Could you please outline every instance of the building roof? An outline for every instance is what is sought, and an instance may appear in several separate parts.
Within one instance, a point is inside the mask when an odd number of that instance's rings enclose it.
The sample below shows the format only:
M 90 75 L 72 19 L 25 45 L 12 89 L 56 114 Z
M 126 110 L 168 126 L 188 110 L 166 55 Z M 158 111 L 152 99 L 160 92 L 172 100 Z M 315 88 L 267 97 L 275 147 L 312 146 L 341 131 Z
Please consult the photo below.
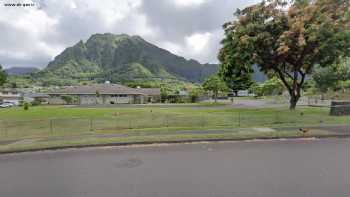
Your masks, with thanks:
M 91 85 L 73 86 L 71 86 L 65 87 L 60 89 L 56 89 L 47 94 L 70 94 L 74 95 L 79 94 L 77 95 L 86 94 L 92 95 L 91 94 L 95 95 L 97 91 L 101 94 L 122 94 L 143 95 L 149 95 L 143 90 L 131 88 L 118 84 L 95 84 Z M 152 92 L 156 93 L 156 91 L 154 90 L 150 90 L 150 94 Z M 160 95 L 160 91 L 159 89 L 159 93 Z
M 4 89 L 0 89 L 0 97 L 1 101 L 3 99 L 18 99 L 22 98 L 22 92 L 19 91 L 13 88 L 2 88 Z
M 45 93 L 26 93 L 25 92 L 24 97 L 35 98 L 42 98 L 49 97 L 49 95 Z
M 0 92 L 8 92 L 15 93 L 19 93 L 21 92 L 14 88 L 2 88 L 1 90 L 0 88 Z
M 136 90 L 146 95 L 153 96 L 157 96 L 161 94 L 160 88 L 139 88 Z

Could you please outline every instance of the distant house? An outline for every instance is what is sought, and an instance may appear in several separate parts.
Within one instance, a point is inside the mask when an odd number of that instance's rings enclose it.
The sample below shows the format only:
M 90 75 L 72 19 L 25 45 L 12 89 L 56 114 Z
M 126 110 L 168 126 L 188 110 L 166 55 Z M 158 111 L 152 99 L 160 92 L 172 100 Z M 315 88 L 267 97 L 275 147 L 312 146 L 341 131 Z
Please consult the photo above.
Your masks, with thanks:
M 137 91 L 141 93 L 145 96 L 145 101 L 148 103 L 157 103 L 161 102 L 161 93 L 160 88 L 137 88 Z
M 240 90 L 237 92 L 237 96 L 249 96 L 249 91 L 247 90 Z
M 49 95 L 44 93 L 24 93 L 23 98 L 24 101 L 26 102 L 33 103 L 31 102 L 36 102 L 40 104 L 48 104 L 49 102 Z
M 160 99 L 160 89 L 144 89 L 130 88 L 122 85 L 105 83 L 105 84 L 84 85 L 80 86 L 73 86 L 65 87 L 60 89 L 56 89 L 48 93 L 49 97 L 48 102 L 50 104 L 80 104 L 84 105 L 95 104 L 142 104 L 150 102 L 158 102 Z
M 189 96 L 189 91 L 185 90 L 179 90 L 179 95 L 182 96 Z
M 10 102 L 14 104 L 19 105 L 20 103 L 23 99 L 23 94 L 19 91 L 15 89 L 9 89 L 5 88 L 7 89 L 0 89 L 0 102 Z

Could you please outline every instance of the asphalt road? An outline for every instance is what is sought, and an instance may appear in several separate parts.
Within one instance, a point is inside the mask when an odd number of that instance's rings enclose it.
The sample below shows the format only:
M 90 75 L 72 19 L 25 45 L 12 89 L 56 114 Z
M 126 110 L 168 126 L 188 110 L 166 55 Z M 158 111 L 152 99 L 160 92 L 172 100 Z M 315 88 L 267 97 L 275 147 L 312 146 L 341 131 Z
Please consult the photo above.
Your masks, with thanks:
M 341 197 L 350 197 L 350 139 L 326 139 L 324 140 L 307 140 L 217 143 L 213 144 L 195 144 L 146 147 L 116 148 L 92 149 L 6 155 L 0 156 L 0 196 L 9 197 L 103 197 L 208 197 L 266 197 L 296 197 L 328 197 L 332 196 Z

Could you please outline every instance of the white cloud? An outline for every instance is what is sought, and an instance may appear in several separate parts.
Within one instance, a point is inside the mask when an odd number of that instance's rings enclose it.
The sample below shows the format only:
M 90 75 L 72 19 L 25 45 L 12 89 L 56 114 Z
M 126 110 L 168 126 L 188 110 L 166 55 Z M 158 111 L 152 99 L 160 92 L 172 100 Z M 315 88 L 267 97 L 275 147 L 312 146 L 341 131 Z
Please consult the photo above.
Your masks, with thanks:
M 189 36 L 186 36 L 185 39 L 186 46 L 190 49 L 192 49 L 191 51 L 195 54 L 201 53 L 207 47 L 208 47 L 209 40 L 211 39 L 212 34 L 208 32 L 204 33 L 196 33 Z
M 54 26 L 58 23 L 57 19 L 49 17 L 44 11 L 31 7 L 0 7 L 0 29 L 1 33 L 0 40 L 0 56 L 15 59 L 22 61 L 28 60 L 29 63 L 34 57 L 49 60 L 56 55 L 60 50 L 60 46 L 49 45 L 41 40 L 43 36 L 51 33 Z M 31 3 L 31 1 L 24 1 L 20 3 Z M 26 64 L 22 66 L 35 66 Z M 45 66 L 43 65 L 34 65 L 37 66 Z
M 191 6 L 197 6 L 202 4 L 208 1 L 209 0 L 174 0 L 175 5 L 180 6 L 188 7 Z
M 160 47 L 166 49 L 172 53 L 176 54 L 180 54 L 183 50 L 183 48 L 178 44 L 168 41 L 163 41 L 165 42 L 161 42 L 157 45 Z
M 6 60 L 13 59 L 10 63 L 3 62 L 4 58 L 0 59 L 1 63 L 7 67 L 13 66 L 16 58 L 20 62 L 27 60 L 30 62 L 32 58 L 40 58 L 46 60 L 39 65 L 31 65 L 27 64 L 22 66 L 36 66 L 43 67 L 65 48 L 72 45 L 81 39 L 85 39 L 95 33 L 103 33 L 107 32 L 136 34 L 142 36 L 155 35 L 155 31 L 147 25 L 147 20 L 145 15 L 135 12 L 142 4 L 142 0 L 105 0 L 103 3 L 95 0 L 50 0 L 45 2 L 45 5 L 41 5 L 42 9 L 38 9 L 39 4 L 36 4 L 37 7 L 6 7 L 0 4 L 0 57 L 7 57 Z M 19 1 L 22 3 L 30 3 L 33 1 Z
M 189 59 L 193 59 L 197 60 L 202 63 L 218 63 L 217 58 L 217 53 L 220 47 L 219 43 L 223 37 L 223 33 L 221 29 L 217 29 L 210 32 L 198 33 L 194 33 L 188 36 L 185 36 L 182 42 L 176 42 L 176 43 L 168 41 L 163 41 L 158 43 L 158 47 L 159 46 L 166 49 L 175 54 L 185 57 Z
M 73 45 L 80 40 L 85 40 L 95 33 L 106 33 L 139 35 L 150 42 L 181 56 L 198 60 L 203 63 L 210 62 L 217 62 L 216 56 L 223 34 L 221 25 L 228 20 L 232 20 L 232 13 L 238 8 L 253 3 L 259 0 L 171 0 L 89 0 L 17 0 L 16 3 L 35 3 L 36 7 L 5 7 L 3 2 L 12 4 L 15 0 L 0 0 L 0 63 L 6 67 L 15 66 L 32 66 L 43 67 L 64 49 Z
M 83 12 L 83 15 L 90 13 L 96 13 L 105 23 L 105 25 L 110 26 L 114 25 L 117 22 L 119 22 L 125 19 L 133 13 L 138 7 L 142 5 L 142 1 L 140 0 L 122 0 L 124 1 L 118 0 L 106 0 L 102 1 L 90 0 L 75 0 L 79 6 L 79 4 L 85 4 L 86 6 L 79 7 L 79 12 Z

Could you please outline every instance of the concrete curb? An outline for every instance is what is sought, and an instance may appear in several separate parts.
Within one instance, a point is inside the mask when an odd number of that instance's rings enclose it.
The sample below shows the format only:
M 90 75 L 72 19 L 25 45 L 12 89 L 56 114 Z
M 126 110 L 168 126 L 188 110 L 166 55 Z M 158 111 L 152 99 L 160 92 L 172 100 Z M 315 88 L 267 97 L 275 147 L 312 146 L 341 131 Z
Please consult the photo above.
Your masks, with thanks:
M 0 155 L 19 153 L 47 151 L 63 150 L 70 149 L 78 149 L 100 147 L 123 147 L 135 145 L 145 145 L 168 144 L 180 144 L 189 143 L 212 142 L 234 142 L 254 140 L 272 140 L 291 139 L 289 140 L 296 139 L 302 139 L 315 138 L 319 139 L 332 138 L 350 138 L 350 134 L 339 135 L 333 134 L 335 135 L 323 135 L 305 136 L 301 136 L 279 137 L 259 137 L 255 138 L 223 139 L 218 138 L 210 139 L 203 139 L 183 140 L 161 141 L 134 142 L 123 142 L 109 143 L 101 144 L 79 145 L 71 145 L 56 147 L 36 148 L 21 150 L 0 151 Z

